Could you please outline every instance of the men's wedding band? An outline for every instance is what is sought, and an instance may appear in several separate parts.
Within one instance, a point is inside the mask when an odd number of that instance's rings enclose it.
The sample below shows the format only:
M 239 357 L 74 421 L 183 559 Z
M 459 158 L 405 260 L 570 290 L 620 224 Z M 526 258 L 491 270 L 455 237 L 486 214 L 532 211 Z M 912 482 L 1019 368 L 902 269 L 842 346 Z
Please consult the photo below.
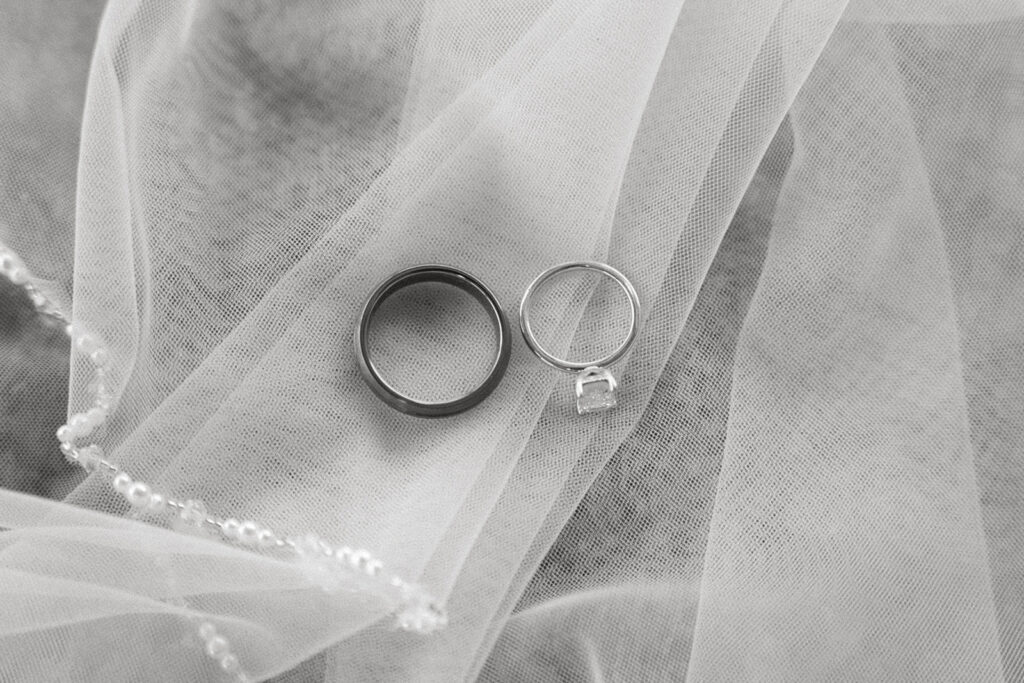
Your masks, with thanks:
M 468 273 L 452 267 L 440 265 L 420 265 L 396 273 L 379 285 L 369 297 L 362 310 L 354 337 L 356 355 L 362 376 L 372 391 L 384 402 L 393 408 L 407 414 L 422 417 L 442 417 L 461 413 L 477 405 L 493 392 L 503 377 L 509 362 L 511 348 L 509 326 L 506 317 L 494 295 L 481 281 Z M 383 378 L 371 359 L 368 348 L 368 334 L 374 316 L 385 300 L 398 291 L 419 283 L 444 283 L 460 289 L 471 295 L 486 309 L 493 324 L 497 340 L 497 351 L 486 378 L 472 392 L 454 400 L 435 402 L 419 401 L 400 392 Z

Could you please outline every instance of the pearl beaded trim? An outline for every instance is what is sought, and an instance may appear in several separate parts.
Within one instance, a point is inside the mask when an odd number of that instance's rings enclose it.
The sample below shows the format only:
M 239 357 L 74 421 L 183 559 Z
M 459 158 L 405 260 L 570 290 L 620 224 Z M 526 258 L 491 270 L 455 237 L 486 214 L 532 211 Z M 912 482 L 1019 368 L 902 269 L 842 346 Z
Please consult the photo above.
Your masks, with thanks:
M 337 569 L 373 578 L 386 590 L 397 593 L 402 605 L 396 616 L 395 624 L 400 629 L 422 633 L 430 633 L 447 625 L 447 616 L 443 608 L 419 586 L 385 571 L 383 563 L 366 550 L 333 545 L 313 534 L 284 536 L 254 521 L 212 516 L 201 500 L 179 500 L 155 490 L 144 482 L 136 480 L 105 457 L 104 449 L 89 438 L 104 425 L 114 406 L 115 396 L 108 382 L 112 353 L 98 337 L 72 325 L 65 314 L 33 283 L 30 273 L 14 252 L 0 243 L 0 273 L 25 289 L 38 312 L 60 323 L 72 342 L 72 349 L 87 358 L 93 366 L 93 402 L 86 410 L 71 415 L 67 423 L 55 430 L 61 451 L 68 460 L 90 473 L 99 472 L 107 477 L 112 487 L 135 511 L 156 515 L 174 514 L 177 525 L 213 532 L 225 540 L 248 548 L 288 552 L 305 564 L 314 580 L 328 592 L 340 586 Z M 207 654 L 240 683 L 247 683 L 252 680 L 243 670 L 227 639 L 209 622 L 202 622 L 197 629 Z
M 240 668 L 240 664 L 236 655 L 232 653 L 229 640 L 218 633 L 215 625 L 210 622 L 202 622 L 198 627 L 198 635 L 203 642 L 206 655 L 216 661 L 224 672 L 234 676 L 239 683 L 252 683 L 252 679 Z

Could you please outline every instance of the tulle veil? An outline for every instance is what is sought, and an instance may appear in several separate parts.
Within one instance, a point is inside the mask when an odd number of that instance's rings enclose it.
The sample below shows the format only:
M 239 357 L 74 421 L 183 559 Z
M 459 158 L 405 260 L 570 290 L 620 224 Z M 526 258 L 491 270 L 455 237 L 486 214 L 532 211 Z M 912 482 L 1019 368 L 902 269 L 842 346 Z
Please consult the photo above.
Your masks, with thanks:
M 4 4 L 0 94 L 0 242 L 23 262 L 33 286 L 109 349 L 110 416 L 96 438 L 109 460 L 154 491 L 309 542 L 366 550 L 446 616 L 430 633 L 401 627 L 411 593 L 364 573 L 324 570 L 324 560 L 234 544 L 170 511 L 133 510 L 100 468 L 49 500 L 0 489 L 0 681 L 352 680 L 497 681 L 1024 680 L 1024 5 L 1017 1 L 651 0 L 485 0 L 238 2 L 111 2 Z M 619 406 L 598 416 L 575 416 L 567 378 L 537 362 L 517 339 L 505 381 L 484 404 L 458 417 L 425 421 L 389 410 L 360 381 L 350 334 L 368 290 L 389 273 L 419 263 L 443 262 L 481 275 L 512 314 L 529 280 L 552 263 L 603 260 L 628 274 L 643 298 L 638 342 L 622 365 Z M 601 288 L 547 310 L 550 341 L 563 352 L 586 357 L 610 341 L 618 303 Z M 87 407 L 97 387 L 87 358 L 72 349 L 68 417 Z M 458 367 L 409 359 L 403 369 L 426 387 L 450 385 Z M 471 311 L 454 311 L 442 324 L 470 348 L 488 344 Z M 229 644 L 239 668 L 225 672 L 208 653 L 212 627 Z M 394 344 L 414 349 L 423 341 L 399 331 Z M 4 355 L 5 372 L 25 359 Z

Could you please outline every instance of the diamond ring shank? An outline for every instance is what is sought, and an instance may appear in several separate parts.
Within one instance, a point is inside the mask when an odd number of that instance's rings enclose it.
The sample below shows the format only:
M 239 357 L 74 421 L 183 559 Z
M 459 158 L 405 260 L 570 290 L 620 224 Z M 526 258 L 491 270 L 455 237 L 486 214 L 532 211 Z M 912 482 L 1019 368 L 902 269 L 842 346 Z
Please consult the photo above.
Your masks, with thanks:
M 577 412 L 581 415 L 609 410 L 617 405 L 616 391 L 618 383 L 608 367 L 621 359 L 629 351 L 637 336 L 640 313 L 639 297 L 631 282 L 619 271 L 604 263 L 589 261 L 581 261 L 559 264 L 541 273 L 529 286 L 524 294 L 520 307 L 520 327 L 525 342 L 532 352 L 546 364 L 563 371 L 576 373 L 575 388 Z M 555 356 L 542 348 L 534 333 L 530 316 L 534 296 L 542 284 L 559 274 L 575 270 L 588 270 L 597 272 L 616 281 L 630 301 L 630 317 L 629 330 L 625 339 L 617 348 L 605 357 L 589 362 L 575 362 Z

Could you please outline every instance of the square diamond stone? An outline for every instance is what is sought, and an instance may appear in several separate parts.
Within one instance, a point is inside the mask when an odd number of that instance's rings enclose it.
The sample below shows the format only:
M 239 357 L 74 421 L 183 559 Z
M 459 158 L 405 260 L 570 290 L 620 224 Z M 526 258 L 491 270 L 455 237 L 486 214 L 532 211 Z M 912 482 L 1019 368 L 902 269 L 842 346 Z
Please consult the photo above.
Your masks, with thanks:
M 600 379 L 581 383 L 577 401 L 577 410 L 580 415 L 608 410 L 617 405 L 617 400 L 611 384 L 605 380 Z

